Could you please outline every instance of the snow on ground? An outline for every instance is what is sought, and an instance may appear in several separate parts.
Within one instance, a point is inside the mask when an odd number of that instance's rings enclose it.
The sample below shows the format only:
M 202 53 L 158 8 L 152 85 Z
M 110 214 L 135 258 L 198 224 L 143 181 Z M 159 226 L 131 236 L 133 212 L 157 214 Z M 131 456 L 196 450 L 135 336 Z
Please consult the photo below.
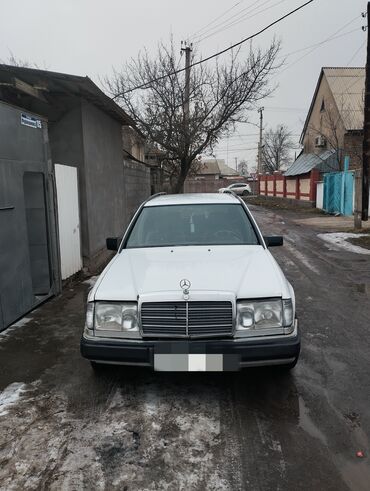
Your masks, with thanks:
M 108 379 L 104 398 L 82 393 L 77 387 L 75 398 L 69 399 L 58 386 L 47 392 L 30 394 L 33 383 L 28 387 L 28 397 L 20 400 L 15 411 L 11 411 L 7 417 L 0 420 L 0 487 L 8 490 L 29 489 L 48 489 L 52 491 L 72 489 L 121 490 L 193 489 L 231 491 L 222 463 L 225 459 L 220 438 L 220 406 L 214 403 L 214 388 L 210 385 L 201 391 L 193 390 L 176 385 L 170 380 L 164 380 L 160 383 L 148 383 L 134 387 Z M 12 385 L 12 393 L 20 393 L 24 384 Z
M 98 278 L 98 276 L 93 276 L 89 278 L 82 282 L 85 284 L 87 284 L 92 288 L 95 284 Z
M 3 339 L 7 337 L 14 331 L 19 328 L 23 327 L 29 323 L 32 319 L 31 317 L 24 317 L 16 322 L 0 333 L 0 343 L 2 338 L 4 338 Z
M 25 383 L 12 383 L 1 392 L 0 393 L 0 417 L 8 414 L 8 409 L 16 403 L 20 398 L 25 388 Z
M 348 238 L 356 238 L 366 236 L 369 234 L 358 234 L 343 232 L 336 232 L 334 233 L 326 233 L 318 234 L 318 237 L 332 245 L 340 249 L 343 249 L 352 252 L 360 254 L 370 255 L 370 250 L 355 245 L 347 241 Z

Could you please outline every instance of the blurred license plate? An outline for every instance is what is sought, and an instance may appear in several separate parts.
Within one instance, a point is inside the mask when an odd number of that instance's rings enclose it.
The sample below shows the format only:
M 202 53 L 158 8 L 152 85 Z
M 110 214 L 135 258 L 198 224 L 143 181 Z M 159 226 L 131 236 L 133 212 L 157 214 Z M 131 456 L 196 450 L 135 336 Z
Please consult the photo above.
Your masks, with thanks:
M 157 371 L 221 371 L 233 369 L 233 370 L 237 369 L 237 361 L 235 358 L 232 364 L 232 369 L 229 362 L 225 367 L 224 354 L 188 354 L 180 353 L 162 354 L 154 353 L 154 369 Z M 227 355 L 228 362 L 230 357 Z

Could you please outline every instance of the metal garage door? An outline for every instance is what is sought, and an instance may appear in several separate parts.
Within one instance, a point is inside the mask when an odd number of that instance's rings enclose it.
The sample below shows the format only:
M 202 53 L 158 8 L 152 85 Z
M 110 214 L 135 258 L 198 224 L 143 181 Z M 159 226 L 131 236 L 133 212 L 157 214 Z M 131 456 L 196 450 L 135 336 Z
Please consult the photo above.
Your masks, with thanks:
M 55 231 L 53 219 L 54 215 L 48 169 L 47 152 L 47 128 L 45 122 L 14 107 L 0 103 L 0 330 L 8 326 L 57 291 L 57 258 L 55 246 Z

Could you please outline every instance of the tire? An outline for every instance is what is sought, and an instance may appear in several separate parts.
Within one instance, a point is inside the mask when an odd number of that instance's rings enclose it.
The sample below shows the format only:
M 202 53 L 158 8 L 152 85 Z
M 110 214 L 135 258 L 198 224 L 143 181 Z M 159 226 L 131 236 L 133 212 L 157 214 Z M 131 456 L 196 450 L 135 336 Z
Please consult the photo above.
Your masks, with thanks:
M 247 196 L 251 193 L 247 190 L 244 190 L 242 194 L 243 196 Z

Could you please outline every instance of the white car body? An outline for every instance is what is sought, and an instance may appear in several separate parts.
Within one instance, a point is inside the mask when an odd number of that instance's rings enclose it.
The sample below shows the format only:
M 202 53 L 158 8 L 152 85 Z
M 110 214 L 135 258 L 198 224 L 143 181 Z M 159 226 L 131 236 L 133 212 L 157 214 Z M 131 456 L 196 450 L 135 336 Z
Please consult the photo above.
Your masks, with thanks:
M 226 352 L 242 350 L 245 355 L 235 354 L 239 361 L 236 367 L 276 364 L 289 366 L 295 364 L 299 353 L 299 336 L 295 312 L 295 298 L 293 289 L 270 252 L 254 220 L 245 204 L 236 196 L 225 194 L 162 195 L 149 200 L 139 209 L 128 228 L 117 253 L 102 273 L 89 294 L 88 301 L 90 306 L 105 302 L 137 304 L 138 326 L 133 338 L 125 332 L 98 332 L 92 323 L 89 329 L 85 328 L 81 344 L 82 355 L 94 362 L 153 365 L 153 359 L 133 362 L 124 355 L 100 355 L 99 346 L 104 346 L 107 353 L 114 348 L 117 352 L 134 347 L 151 350 L 152 354 L 156 352 L 158 339 L 146 337 L 141 325 L 141 310 L 143 303 L 170 302 L 189 305 L 193 302 L 209 302 L 226 301 L 231 303 L 233 315 L 233 334 L 224 338 Z M 142 210 L 146 207 L 187 205 L 188 204 L 232 204 L 242 206 L 259 238 L 259 245 L 200 245 L 124 248 L 125 241 Z M 236 323 L 238 303 L 242 298 L 259 303 L 263 299 L 287 299 L 291 304 L 293 321 L 289 327 L 266 329 L 261 332 L 237 333 Z M 265 342 L 270 354 L 253 359 L 248 350 L 256 349 L 256 342 L 262 351 Z M 164 341 L 180 343 L 197 351 L 196 339 L 178 340 L 176 336 Z M 210 350 L 222 356 L 213 340 L 205 335 L 199 337 L 207 341 Z M 273 343 L 280 345 L 279 357 L 270 353 Z M 190 282 L 189 288 L 184 290 L 179 284 L 184 279 Z M 283 345 L 294 343 L 295 349 L 289 348 L 285 357 Z M 168 349 L 172 350 L 170 343 Z
M 231 191 L 235 194 L 239 196 L 251 194 L 251 188 L 250 184 L 246 183 L 234 183 L 229 185 L 229 186 L 224 188 L 220 188 L 218 192 L 221 193 L 226 193 Z

